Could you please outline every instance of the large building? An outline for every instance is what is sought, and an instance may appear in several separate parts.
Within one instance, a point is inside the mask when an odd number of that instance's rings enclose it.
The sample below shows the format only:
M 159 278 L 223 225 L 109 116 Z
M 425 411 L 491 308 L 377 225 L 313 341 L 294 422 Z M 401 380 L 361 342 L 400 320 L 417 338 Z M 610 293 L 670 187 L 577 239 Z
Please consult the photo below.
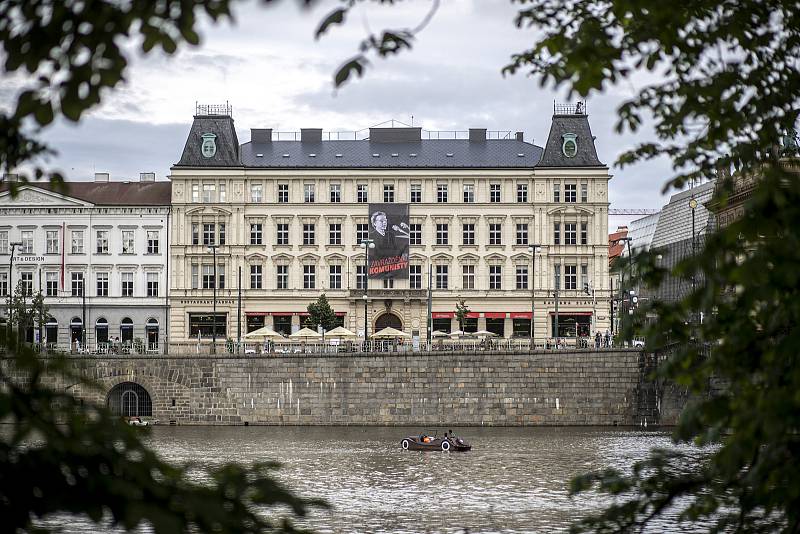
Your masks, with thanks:
M 320 129 L 303 129 L 296 134 L 252 128 L 249 142 L 239 143 L 229 107 L 198 107 L 181 157 L 171 170 L 172 189 L 170 338 L 174 341 L 233 337 L 264 325 L 289 334 L 302 326 L 307 305 L 324 292 L 345 326 L 362 335 L 390 325 L 423 339 L 427 336 L 429 272 L 431 279 L 433 330 L 452 331 L 458 327 L 454 314 L 457 300 L 464 299 L 470 310 L 464 330 L 489 330 L 505 337 L 530 337 L 532 309 L 537 343 L 555 335 L 556 322 L 563 337 L 609 328 L 608 245 L 608 168 L 599 160 L 583 105 L 556 108 L 545 147 L 523 141 L 523 136 L 476 129 L 448 135 L 412 127 L 370 128 L 368 134 L 323 133 Z M 365 250 L 370 253 L 369 288 L 364 291 Z M 378 245 L 373 249 L 361 246 L 367 239 Z
M 0 293 L 3 299 L 21 283 L 29 296 L 42 291 L 49 311 L 42 333 L 42 342 L 52 345 L 101 351 L 119 337 L 119 346 L 153 353 L 163 351 L 167 344 L 167 286 L 170 201 L 170 182 L 154 182 L 154 173 L 143 173 L 139 182 L 111 182 L 107 173 L 97 173 L 94 182 L 68 182 L 64 191 L 46 182 L 19 184 L 18 196 L 11 198 L 7 182 L 0 189 Z M 39 325 L 22 333 L 29 342 L 39 342 Z M 4 317 L 9 311 L 3 306 Z

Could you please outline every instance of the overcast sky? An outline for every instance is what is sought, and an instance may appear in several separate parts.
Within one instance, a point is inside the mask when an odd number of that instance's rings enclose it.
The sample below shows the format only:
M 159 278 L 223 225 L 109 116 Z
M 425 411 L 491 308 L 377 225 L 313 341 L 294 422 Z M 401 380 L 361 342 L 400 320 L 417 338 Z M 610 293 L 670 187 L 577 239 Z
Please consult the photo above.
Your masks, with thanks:
M 203 24 L 201 46 L 183 49 L 173 57 L 162 54 L 135 56 L 124 86 L 105 95 L 103 106 L 92 112 L 77 126 L 60 123 L 46 131 L 46 137 L 60 154 L 50 162 L 64 170 L 71 181 L 92 179 L 94 171 L 112 173 L 112 179 L 136 178 L 141 171 L 155 171 L 161 180 L 169 175 L 169 167 L 179 159 L 197 103 L 231 103 L 240 142 L 248 141 L 250 127 L 295 131 L 302 127 L 320 127 L 326 130 L 359 130 L 393 118 L 432 130 L 465 130 L 472 127 L 525 132 L 525 139 L 543 145 L 547 137 L 554 100 L 565 102 L 566 96 L 540 87 L 538 81 L 520 74 L 504 78 L 500 72 L 514 51 L 522 51 L 533 42 L 531 30 L 518 30 L 512 25 L 515 10 L 508 0 L 443 0 L 441 8 L 415 42 L 413 50 L 388 60 L 377 60 L 363 77 L 334 92 L 331 78 L 338 65 L 355 53 L 359 41 L 370 30 L 388 27 L 415 27 L 431 4 L 422 0 L 390 8 L 364 7 L 344 25 L 315 42 L 313 34 L 320 19 L 338 3 L 331 0 L 306 12 L 290 0 L 272 8 L 251 2 L 238 7 L 235 23 Z M 610 199 L 614 208 L 658 208 L 667 201 L 660 192 L 671 171 L 668 160 L 619 169 L 612 165 L 620 152 L 647 137 L 648 133 L 617 135 L 613 131 L 618 103 L 639 89 L 635 81 L 611 88 L 588 99 L 589 116 L 601 161 L 611 165 Z M 610 231 L 624 220 L 612 218 Z

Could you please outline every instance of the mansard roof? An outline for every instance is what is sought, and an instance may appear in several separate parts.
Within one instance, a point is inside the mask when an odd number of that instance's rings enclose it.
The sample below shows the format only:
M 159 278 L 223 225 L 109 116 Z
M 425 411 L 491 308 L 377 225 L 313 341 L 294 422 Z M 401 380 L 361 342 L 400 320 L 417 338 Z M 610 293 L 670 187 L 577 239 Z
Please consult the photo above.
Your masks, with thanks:
M 60 194 L 73 198 L 85 201 L 97 206 L 169 206 L 171 202 L 171 181 L 154 182 L 64 182 L 64 189 L 45 181 L 19 184 L 19 188 L 35 188 Z M 0 193 L 8 190 L 8 184 L 2 183 L 0 187 Z
M 594 141 L 585 108 L 582 103 L 574 107 L 558 106 L 553 116 L 547 141 L 541 158 L 536 167 L 605 167 L 598 157 Z M 578 147 L 574 156 L 568 157 L 564 152 L 563 148 L 565 136 L 574 138 Z

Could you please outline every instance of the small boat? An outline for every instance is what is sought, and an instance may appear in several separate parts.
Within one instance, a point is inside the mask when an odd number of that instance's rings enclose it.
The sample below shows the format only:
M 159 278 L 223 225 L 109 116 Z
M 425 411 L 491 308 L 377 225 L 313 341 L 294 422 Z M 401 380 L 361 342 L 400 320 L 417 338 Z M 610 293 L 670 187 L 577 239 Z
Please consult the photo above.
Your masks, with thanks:
M 435 435 L 423 434 L 405 437 L 401 441 L 401 446 L 403 450 L 442 451 L 447 452 L 452 451 L 459 452 L 463 452 L 471 450 L 471 445 L 462 438 L 454 435 L 451 431 L 440 437 Z

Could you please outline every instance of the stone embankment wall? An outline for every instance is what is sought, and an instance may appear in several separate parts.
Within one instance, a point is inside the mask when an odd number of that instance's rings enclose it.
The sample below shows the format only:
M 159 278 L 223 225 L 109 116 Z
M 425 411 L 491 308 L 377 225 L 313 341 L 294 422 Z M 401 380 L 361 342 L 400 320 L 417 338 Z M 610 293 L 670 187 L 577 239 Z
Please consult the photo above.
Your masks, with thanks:
M 525 354 L 478 354 L 434 353 L 309 356 L 228 356 L 83 357 L 72 360 L 76 369 L 101 383 L 102 391 L 75 391 L 79 395 L 102 403 L 112 386 L 124 382 L 138 383 L 148 391 L 153 401 L 153 416 L 163 423 L 190 424 L 339 425 L 624 425 L 641 424 L 637 417 L 637 396 L 640 383 L 640 352 L 632 350 L 540 352 Z

